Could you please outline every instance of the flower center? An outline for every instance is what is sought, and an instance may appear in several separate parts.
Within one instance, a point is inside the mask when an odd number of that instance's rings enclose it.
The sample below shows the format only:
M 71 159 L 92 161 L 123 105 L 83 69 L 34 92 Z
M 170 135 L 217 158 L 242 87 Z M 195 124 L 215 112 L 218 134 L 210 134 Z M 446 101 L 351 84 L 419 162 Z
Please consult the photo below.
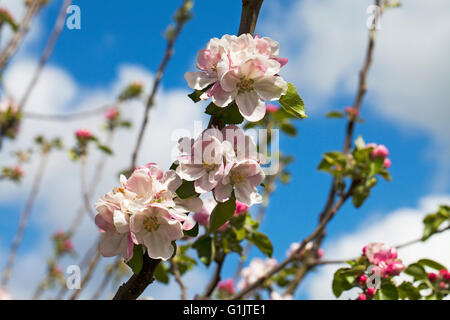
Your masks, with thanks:
M 203 166 L 205 167 L 208 172 L 214 170 L 216 166 L 216 164 L 214 163 L 208 163 L 203 161 Z
M 244 77 L 242 78 L 241 78 L 239 83 L 238 85 L 239 91 L 243 92 L 247 91 L 251 91 L 253 89 L 253 85 L 254 81 L 253 79 L 249 79 Z
M 160 225 L 158 222 L 157 217 L 151 216 L 153 217 L 147 217 L 145 218 L 143 223 L 144 227 L 148 232 L 157 231 L 160 226 Z
M 235 183 L 237 183 L 242 182 L 245 178 L 245 176 L 244 176 L 238 172 L 235 172 L 231 173 L 231 180 Z

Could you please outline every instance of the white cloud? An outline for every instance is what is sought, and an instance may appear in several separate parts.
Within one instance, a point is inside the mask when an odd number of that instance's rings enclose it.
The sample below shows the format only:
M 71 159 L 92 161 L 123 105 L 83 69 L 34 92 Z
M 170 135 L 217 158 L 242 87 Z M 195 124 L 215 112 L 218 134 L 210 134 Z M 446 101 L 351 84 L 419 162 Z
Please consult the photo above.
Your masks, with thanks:
M 442 150 L 437 157 L 435 151 L 432 159 L 437 159 L 436 190 L 444 190 L 448 185 L 450 173 L 450 127 L 447 122 L 450 117 L 450 109 L 447 102 L 450 98 L 450 65 L 447 60 L 450 55 L 450 21 L 446 14 L 450 9 L 450 2 L 445 0 L 426 2 L 419 0 L 402 1 L 403 7 L 386 11 L 382 18 L 380 31 L 377 37 L 373 65 L 368 76 L 368 93 L 364 108 L 369 107 L 376 115 L 380 115 L 402 128 L 409 134 L 428 133 L 434 142 L 431 150 Z M 325 0 L 304 0 L 294 2 L 287 8 L 273 2 L 267 4 L 271 13 L 267 22 L 262 21 L 261 27 L 264 33 L 280 41 L 281 55 L 289 57 L 289 63 L 284 72 L 285 76 L 297 85 L 307 104 L 310 113 L 343 107 L 329 105 L 334 97 L 348 97 L 348 105 L 352 104 L 356 89 L 359 71 L 362 65 L 367 43 L 367 7 L 372 4 L 373 0 L 343 0 L 339 1 Z
M 362 223 L 357 230 L 338 238 L 328 239 L 324 247 L 325 251 L 325 260 L 333 260 L 350 259 L 360 254 L 363 247 L 370 242 L 383 242 L 389 245 L 398 245 L 420 237 L 423 230 L 422 218 L 428 213 L 435 212 L 440 204 L 450 204 L 450 195 L 432 195 L 421 199 L 417 208 L 400 208 L 382 217 L 374 216 Z M 399 249 L 399 256 L 407 265 L 422 258 L 427 258 L 435 260 L 450 267 L 450 233 L 446 232 L 432 237 L 424 243 L 420 243 Z M 333 274 L 340 266 L 331 265 L 319 268 L 302 286 L 301 290 L 307 294 L 310 299 L 334 299 L 331 289 Z M 355 298 L 355 292 L 349 292 L 342 295 L 342 299 Z

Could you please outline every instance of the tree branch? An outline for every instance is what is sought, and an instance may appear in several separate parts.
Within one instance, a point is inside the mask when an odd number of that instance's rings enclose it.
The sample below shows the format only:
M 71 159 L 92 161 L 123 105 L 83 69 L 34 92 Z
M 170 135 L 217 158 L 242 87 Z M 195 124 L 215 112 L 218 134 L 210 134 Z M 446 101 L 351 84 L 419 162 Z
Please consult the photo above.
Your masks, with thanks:
M 226 255 L 223 256 L 223 257 L 216 261 L 217 265 L 216 264 L 216 269 L 213 275 L 213 276 L 207 286 L 204 294 L 204 298 L 210 298 L 212 294 L 218 283 L 220 282 L 221 278 L 221 273 L 224 262 Z
M 1 287 L 6 287 L 10 279 L 12 270 L 16 259 L 17 252 L 22 241 L 26 229 L 28 225 L 28 221 L 31 214 L 34 203 L 39 191 L 42 180 L 48 161 L 48 152 L 43 152 L 40 162 L 38 170 L 34 178 L 32 188 L 26 202 L 25 208 L 23 210 L 20 216 L 19 226 L 17 230 L 12 244 L 10 248 L 9 253 L 8 260 L 5 268 L 3 272 L 1 283 Z

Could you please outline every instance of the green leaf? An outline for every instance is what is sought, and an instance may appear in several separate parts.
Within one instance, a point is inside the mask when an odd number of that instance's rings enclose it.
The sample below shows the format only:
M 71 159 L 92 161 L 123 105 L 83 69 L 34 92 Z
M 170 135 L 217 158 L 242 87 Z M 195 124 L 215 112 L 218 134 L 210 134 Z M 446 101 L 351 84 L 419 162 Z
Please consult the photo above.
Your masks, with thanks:
M 328 112 L 325 116 L 325 117 L 330 118 L 341 118 L 343 117 L 343 113 L 339 111 L 332 111 Z
M 189 181 L 183 180 L 183 182 L 181 186 L 176 190 L 176 193 L 180 199 L 187 199 L 198 196 L 199 195 L 195 190 L 194 181 Z
M 143 250 L 142 245 L 134 245 L 133 250 L 133 254 L 132 258 L 128 261 L 126 263 L 132 270 L 134 274 L 138 274 L 141 270 L 143 265 Z
M 213 84 L 212 84 L 201 90 L 195 90 L 190 94 L 188 94 L 188 97 L 195 103 L 201 101 L 200 96 L 210 88 L 211 88 Z
M 194 237 L 196 237 L 198 235 L 199 231 L 199 226 L 197 222 L 193 228 L 189 230 L 185 230 L 183 231 L 185 236 Z
M 159 263 L 154 273 L 154 276 L 157 281 L 162 283 L 167 284 L 169 283 L 169 277 L 168 270 L 167 266 L 163 263 Z
M 446 270 L 446 267 L 439 263 L 435 261 L 428 259 L 422 259 L 417 262 L 417 263 L 424 267 L 427 266 L 435 270 L 439 270 L 437 271 L 444 269 Z
M 400 299 L 419 300 L 421 297 L 421 295 L 418 288 L 414 287 L 410 282 L 404 282 L 399 286 L 397 287 Z
M 213 243 L 211 237 L 205 235 L 201 237 L 191 246 L 198 251 L 197 252 L 199 258 L 204 264 L 208 266 L 211 263 L 213 250 L 212 245 Z
M 288 88 L 286 94 L 280 97 L 279 102 L 284 109 L 292 116 L 302 119 L 307 117 L 305 110 L 305 106 L 303 101 L 297 91 L 294 85 L 288 82 Z
M 99 150 L 106 154 L 111 155 L 113 154 L 112 150 L 107 146 L 105 145 L 99 144 L 97 145 Z
M 345 270 L 348 268 L 341 268 L 336 271 L 333 278 L 332 287 L 333 294 L 337 297 L 341 296 L 342 292 L 349 290 L 353 287 L 353 284 L 348 282 L 346 277 L 343 274 L 343 270 Z
M 387 282 L 383 284 L 382 284 L 380 289 L 377 292 L 377 300 L 398 300 L 399 298 L 399 294 L 397 289 L 396 286 L 391 283 Z
M 415 281 L 420 280 L 427 279 L 427 273 L 422 265 L 421 265 L 417 263 L 413 263 L 406 268 L 404 272 L 405 273 L 413 277 Z
M 207 107 L 205 113 L 215 117 L 219 119 L 226 124 L 238 124 L 243 123 L 244 119 L 240 112 L 236 103 L 232 102 L 227 106 L 222 108 L 215 105 L 214 103 L 210 103 Z
M 248 240 L 257 247 L 262 253 L 267 255 L 267 256 L 271 257 L 273 253 L 273 246 L 269 238 L 264 234 L 260 232 L 253 232 Z
M 235 212 L 236 208 L 236 200 L 233 194 L 228 201 L 221 203 L 219 202 L 213 210 L 210 217 L 210 232 L 214 232 L 225 223 L 232 218 Z
M 290 123 L 282 123 L 280 126 L 281 131 L 287 134 L 288 135 L 292 136 L 296 136 L 297 132 L 295 126 Z

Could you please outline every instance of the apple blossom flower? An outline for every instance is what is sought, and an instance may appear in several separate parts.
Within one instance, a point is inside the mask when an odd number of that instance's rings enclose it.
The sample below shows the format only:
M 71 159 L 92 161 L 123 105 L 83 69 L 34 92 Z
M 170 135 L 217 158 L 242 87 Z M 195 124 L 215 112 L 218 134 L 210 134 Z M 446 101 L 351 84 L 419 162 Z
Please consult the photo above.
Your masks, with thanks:
M 289 294 L 283 295 L 275 291 L 272 291 L 270 295 L 270 300 L 293 300 L 293 296 Z
M 203 90 L 209 86 L 211 87 L 199 98 L 204 99 L 211 97 L 214 104 L 220 107 L 226 107 L 235 99 L 242 115 L 249 121 L 259 121 L 266 113 L 264 100 L 277 100 L 287 91 L 287 83 L 278 75 L 279 69 L 287 63 L 287 59 L 279 58 L 279 44 L 271 39 L 266 37 L 262 38 L 258 36 L 252 37 L 249 33 L 236 36 L 224 35 L 221 39 L 215 38 L 211 39 L 206 48 L 198 53 L 197 60 L 197 67 L 200 72 L 186 72 L 185 78 L 189 86 L 196 90 Z
M 122 188 L 114 188 L 113 190 L 103 196 L 95 203 L 95 207 L 98 213 L 95 218 L 95 222 L 102 234 L 99 244 L 99 250 L 102 255 L 106 257 L 121 255 L 127 260 L 132 258 L 134 242 L 129 227 L 129 220 L 132 213 L 130 204 L 132 203 L 131 200 L 135 197 L 133 193 L 128 192 Z
M 75 133 L 76 137 L 80 139 L 88 139 L 92 137 L 92 133 L 87 129 L 79 129 L 75 131 Z
M 277 75 L 280 69 L 280 63 L 275 60 L 265 60 L 258 58 L 254 58 L 248 60 L 237 67 L 229 69 L 221 78 L 220 85 L 229 97 L 226 101 L 231 100 L 235 100 L 240 112 L 244 118 L 253 122 L 261 120 L 264 116 L 266 111 L 265 101 L 272 101 L 277 100 L 286 93 L 288 85 L 281 77 Z M 219 107 L 225 107 L 225 104 L 218 104 Z
M 230 278 L 219 282 L 218 286 L 219 290 L 225 291 L 226 292 L 231 295 L 232 294 L 235 292 L 234 285 L 234 280 Z
M 131 230 L 135 236 L 137 243 L 140 243 L 144 245 L 150 258 L 167 260 L 174 254 L 174 248 L 171 242 L 183 238 L 183 227 L 179 220 L 165 207 L 157 203 L 153 203 L 137 211 L 131 218 Z
M 253 259 L 248 267 L 242 269 L 240 274 L 242 278 L 238 284 L 238 290 L 242 290 L 255 282 L 261 277 L 274 268 L 277 264 L 277 260 L 272 258 L 264 260 L 257 258 Z
M 201 134 L 199 138 L 195 140 L 188 155 L 178 156 L 179 164 L 176 170 L 177 174 L 183 179 L 189 181 L 195 181 L 194 185 L 196 193 L 205 193 L 210 191 L 215 188 L 224 175 L 225 166 L 225 162 L 224 158 L 227 153 L 231 152 L 231 144 L 227 141 L 223 141 L 222 133 L 216 129 L 207 129 Z M 183 139 L 182 143 L 185 144 Z
M 19 111 L 19 109 L 15 101 L 9 98 L 3 98 L 0 102 L 0 114 L 3 113 L 5 113 L 9 111 L 12 115 L 16 115 Z
M 400 274 L 406 267 L 401 261 L 393 261 L 389 263 L 384 271 L 386 275 L 391 275 L 395 276 Z
M 258 192 L 257 187 L 263 182 L 265 175 L 258 162 L 248 159 L 250 160 L 245 160 L 235 163 L 228 174 L 219 182 L 214 190 L 214 194 L 217 201 L 224 202 L 230 199 L 233 189 L 237 200 L 249 206 L 262 202 L 262 197 Z
M 202 199 L 196 198 L 183 200 L 178 198 L 175 192 L 182 182 L 173 169 L 165 172 L 153 163 L 146 166 L 136 168 L 128 179 L 124 175 L 120 177 L 121 187 L 116 187 L 111 191 L 103 196 L 96 202 L 95 207 L 98 213 L 94 220 L 103 233 L 99 247 L 100 252 L 107 257 L 121 254 L 127 260 L 131 259 L 134 244 L 145 244 L 149 255 L 155 256 L 164 255 L 163 259 L 167 259 L 166 255 L 171 249 L 161 245 L 178 235 L 177 228 L 183 229 L 181 223 L 187 220 L 186 213 L 200 210 L 202 206 Z M 156 221 L 154 225 L 163 225 L 156 238 L 152 236 L 146 237 L 141 231 L 149 231 L 150 225 L 141 226 L 147 220 Z M 138 224 L 132 225 L 133 216 L 139 214 Z M 154 243 L 155 248 L 149 248 L 149 243 Z M 140 234 L 136 235 L 131 228 Z M 154 209 L 155 205 L 159 209 Z
M 369 243 L 365 248 L 364 253 L 370 262 L 376 265 L 377 265 L 381 262 L 389 262 L 397 258 L 397 250 L 394 248 L 388 246 L 383 243 Z

